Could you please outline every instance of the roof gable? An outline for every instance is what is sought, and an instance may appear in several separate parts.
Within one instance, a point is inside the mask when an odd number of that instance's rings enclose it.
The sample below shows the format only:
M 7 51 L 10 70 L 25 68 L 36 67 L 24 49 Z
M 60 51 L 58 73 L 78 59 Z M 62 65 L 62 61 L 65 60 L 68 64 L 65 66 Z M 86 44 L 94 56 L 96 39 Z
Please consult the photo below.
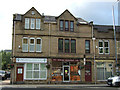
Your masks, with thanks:
M 57 17 L 58 18 L 63 17 L 61 16 L 66 15 L 67 12 L 67 15 L 69 14 L 71 16 L 75 19 L 77 20 L 75 16 L 74 18 L 74 15 L 71 13 L 70 12 L 67 8 L 64 12 Z M 67 16 L 67 17 L 68 17 L 68 16 Z
M 32 15 L 37 16 L 41 16 L 41 14 L 33 7 L 25 13 L 24 16 L 34 16 Z M 33 13 L 32 14 L 32 12 L 33 12 Z

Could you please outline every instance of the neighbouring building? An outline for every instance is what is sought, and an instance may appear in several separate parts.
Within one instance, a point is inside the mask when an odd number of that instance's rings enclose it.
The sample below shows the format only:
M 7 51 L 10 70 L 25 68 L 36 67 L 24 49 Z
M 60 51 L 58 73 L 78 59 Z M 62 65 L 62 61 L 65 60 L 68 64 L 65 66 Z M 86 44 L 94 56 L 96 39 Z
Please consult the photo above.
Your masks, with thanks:
M 107 80 L 108 76 L 109 78 L 110 76 L 115 74 L 116 70 L 116 64 L 115 49 L 115 44 L 114 35 L 113 26 L 111 25 L 95 25 L 93 26 L 94 30 L 94 38 L 95 36 L 94 44 L 95 48 L 94 49 L 95 53 L 94 57 L 95 56 L 96 72 L 95 71 L 96 75 L 96 80 L 99 81 L 103 81 Z M 120 59 L 120 27 L 116 26 L 116 40 L 117 56 L 117 61 L 119 67 Z
M 24 14 L 14 14 L 13 17 L 13 32 L 12 36 L 13 40 L 12 49 L 13 50 L 12 55 L 12 60 L 14 63 L 14 67 L 12 71 L 11 83 L 62 83 L 67 82 L 72 83 L 81 82 L 93 82 L 94 80 L 93 72 L 94 68 L 93 53 L 92 32 L 92 22 L 88 22 L 86 21 L 81 18 L 77 18 L 72 15 L 68 10 L 66 10 L 60 15 L 56 17 L 57 16 L 48 16 L 43 14 L 41 15 L 33 6 L 31 9 Z

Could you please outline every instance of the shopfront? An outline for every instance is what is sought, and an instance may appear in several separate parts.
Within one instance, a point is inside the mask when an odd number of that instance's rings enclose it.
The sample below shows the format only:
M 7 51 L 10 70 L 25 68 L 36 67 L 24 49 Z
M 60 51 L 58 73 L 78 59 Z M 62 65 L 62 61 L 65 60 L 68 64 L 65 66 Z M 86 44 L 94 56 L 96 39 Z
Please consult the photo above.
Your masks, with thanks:
M 81 80 L 81 74 L 82 70 L 80 68 L 80 64 L 81 64 L 80 60 L 76 59 L 52 59 L 52 82 L 80 82 Z

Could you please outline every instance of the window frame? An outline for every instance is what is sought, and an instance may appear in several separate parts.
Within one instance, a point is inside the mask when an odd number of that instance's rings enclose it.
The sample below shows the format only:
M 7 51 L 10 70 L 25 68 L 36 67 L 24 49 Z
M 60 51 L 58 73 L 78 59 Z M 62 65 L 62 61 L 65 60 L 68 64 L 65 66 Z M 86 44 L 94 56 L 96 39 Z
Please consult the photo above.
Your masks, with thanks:
M 64 24 L 64 20 L 60 20 L 59 23 L 59 29 L 60 31 L 64 31 Z M 62 25 L 63 27 L 61 27 L 61 22 L 63 22 Z M 61 28 L 62 28 L 62 29 L 61 30 Z
M 40 38 L 36 38 L 36 52 L 43 52 L 42 51 L 42 39 Z M 37 49 L 37 45 L 40 45 L 40 50 L 38 51 Z M 37 44 L 37 40 L 40 39 L 41 43 L 39 44 Z
M 22 52 L 28 52 L 28 44 L 29 40 L 28 37 L 23 37 L 22 40 Z M 23 50 L 23 44 L 24 46 L 23 41 L 25 39 L 27 39 L 27 45 L 26 43 L 27 47 L 27 50 Z
M 76 39 L 71 39 L 71 43 L 70 41 L 71 45 L 70 49 L 71 47 L 71 53 L 76 53 L 76 43 Z M 75 48 L 73 52 L 72 48 L 72 40 L 74 40 L 75 42 Z
M 99 40 L 98 45 L 99 45 L 99 49 L 98 47 L 99 51 L 98 49 L 99 53 L 100 54 L 104 54 L 104 43 L 103 40 Z M 102 42 L 103 48 L 102 46 L 101 48 L 99 43 Z M 103 49 L 103 52 L 101 53 L 100 53 L 100 49 Z
M 110 54 L 110 49 L 109 51 L 110 45 L 109 47 L 109 42 L 110 41 L 106 40 L 104 42 L 104 53 L 106 54 Z M 105 43 L 107 42 L 108 43 L 108 47 L 105 47 Z M 108 53 L 106 53 L 106 48 L 108 48 Z
M 31 18 L 30 27 L 30 29 L 35 29 L 35 18 Z
M 29 38 L 29 52 L 35 52 L 35 38 L 31 37 L 31 38 Z M 34 45 L 34 51 L 31 51 L 30 48 L 31 46 L 30 45 Z M 30 42 L 32 38 L 34 41 L 34 44 L 30 44 L 32 43 Z
M 38 19 L 37 17 L 36 22 L 36 29 L 39 30 L 41 29 L 41 19 Z M 39 23 L 38 24 L 38 22 L 39 22 Z
M 69 31 L 69 20 L 65 20 L 65 24 L 64 22 L 65 26 L 65 31 Z M 66 26 L 67 24 L 67 28 Z
M 58 52 L 63 52 L 64 51 L 63 48 L 64 47 L 63 44 L 64 40 L 61 38 L 59 38 L 58 41 Z M 59 49 L 60 45 L 59 40 L 62 40 L 62 49 L 61 50 Z
M 85 49 L 85 53 L 90 53 L 90 40 L 85 40 Z M 87 49 L 86 44 L 88 44 L 88 46 L 89 50 L 86 49 L 86 47 Z M 88 42 L 89 43 L 87 43 L 87 42 Z
M 64 42 L 64 47 L 65 53 L 70 53 L 70 41 L 71 40 L 67 39 L 65 39 Z M 67 44 L 69 45 L 68 49 L 66 49 L 66 44 Z M 66 40 L 69 42 L 67 43 L 66 42 Z M 65 51 L 68 50 L 68 52 Z
M 25 18 L 25 24 L 24 28 L 26 29 L 30 29 L 30 18 Z
M 73 32 L 74 32 L 74 21 L 70 21 L 70 31 Z M 73 28 L 71 28 L 71 23 L 73 23 Z

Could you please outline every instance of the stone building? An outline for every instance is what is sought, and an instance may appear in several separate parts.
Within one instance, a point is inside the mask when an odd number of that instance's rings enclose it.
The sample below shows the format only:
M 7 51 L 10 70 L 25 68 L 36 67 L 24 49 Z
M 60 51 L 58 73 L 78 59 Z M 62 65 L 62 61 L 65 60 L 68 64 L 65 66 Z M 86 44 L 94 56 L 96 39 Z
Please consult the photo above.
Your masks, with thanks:
M 12 48 L 13 52 L 12 53 L 12 61 L 14 62 L 14 66 L 12 70 L 12 74 L 11 81 L 13 83 L 67 83 L 78 83 L 82 81 L 83 82 L 92 82 L 94 81 L 93 72 L 94 68 L 93 53 L 92 32 L 92 22 L 88 22 L 84 20 L 81 18 L 77 18 L 71 14 L 67 9 L 63 13 L 56 17 L 57 16 L 48 16 L 43 14 L 41 15 L 33 6 L 31 9 L 24 14 L 14 14 L 13 17 L 13 21 Z

